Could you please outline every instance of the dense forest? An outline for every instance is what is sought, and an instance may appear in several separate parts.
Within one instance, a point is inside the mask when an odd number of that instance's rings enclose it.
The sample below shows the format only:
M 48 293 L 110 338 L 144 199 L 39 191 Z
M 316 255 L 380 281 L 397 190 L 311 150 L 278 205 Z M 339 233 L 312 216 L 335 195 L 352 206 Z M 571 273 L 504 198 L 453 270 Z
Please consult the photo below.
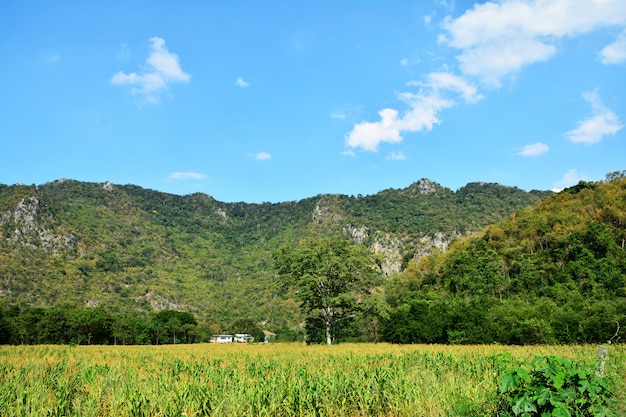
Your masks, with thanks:
M 433 254 L 410 263 L 406 270 L 387 287 L 387 295 L 390 311 L 383 327 L 384 339 L 393 342 L 537 344 L 542 343 L 586 343 L 616 340 L 619 323 L 626 324 L 626 179 L 623 172 L 607 175 L 607 182 L 597 183 L 582 182 L 542 201 L 536 207 L 519 210 L 504 220 L 488 227 L 474 236 L 455 242 L 447 252 Z
M 425 178 L 402 190 L 389 189 L 370 196 L 321 195 L 299 201 L 271 204 L 223 203 L 203 194 L 178 196 L 132 186 L 62 180 L 38 186 L 0 185 L 0 343 L 189 343 L 208 340 L 212 334 L 246 332 L 262 337 L 262 329 L 277 333 L 279 340 L 322 341 L 325 329 L 318 317 L 303 315 L 295 292 L 281 288 L 272 255 L 309 237 L 338 236 L 377 254 L 380 278 L 373 292 L 379 301 L 375 307 L 339 323 L 333 333 L 336 341 L 387 341 L 397 343 L 574 343 L 606 341 L 615 335 L 617 323 L 626 323 L 626 267 L 624 243 L 626 236 L 626 180 L 620 172 L 607 175 L 606 182 L 582 183 L 556 194 L 486 183 L 471 183 L 455 192 Z

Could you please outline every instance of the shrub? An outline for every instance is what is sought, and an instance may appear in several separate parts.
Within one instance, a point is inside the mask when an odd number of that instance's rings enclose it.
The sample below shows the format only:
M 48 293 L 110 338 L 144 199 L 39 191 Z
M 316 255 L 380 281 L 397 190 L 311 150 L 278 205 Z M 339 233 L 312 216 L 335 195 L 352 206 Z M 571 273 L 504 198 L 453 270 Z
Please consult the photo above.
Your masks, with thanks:
M 503 396 L 503 415 L 528 417 L 533 416 L 551 417 L 588 416 L 611 416 L 610 407 L 614 398 L 608 387 L 608 379 L 597 375 L 592 368 L 580 366 L 565 359 L 553 356 L 537 357 L 529 362 L 530 370 L 521 367 L 511 368 L 501 376 L 499 383 L 500 392 Z

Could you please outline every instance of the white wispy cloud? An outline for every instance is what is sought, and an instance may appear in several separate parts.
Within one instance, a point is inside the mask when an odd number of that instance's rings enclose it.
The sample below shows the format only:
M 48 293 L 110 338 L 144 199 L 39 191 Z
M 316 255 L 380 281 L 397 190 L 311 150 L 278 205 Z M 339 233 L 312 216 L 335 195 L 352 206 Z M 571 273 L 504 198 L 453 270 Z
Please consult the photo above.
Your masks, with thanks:
M 578 184 L 581 180 L 585 180 L 586 176 L 580 173 L 575 169 L 571 169 L 565 173 L 562 178 L 554 184 L 552 191 L 559 192 L 565 188 Z
M 177 82 L 188 82 L 190 78 L 189 74 L 183 71 L 179 63 L 179 58 L 176 54 L 169 52 L 165 45 L 164 39 L 158 37 L 154 37 L 149 39 L 152 51 L 146 61 L 146 65 L 139 73 L 135 72 L 127 73 L 120 71 L 113 75 L 110 82 L 115 85 L 122 85 L 127 84 L 133 86 L 130 93 L 142 95 L 147 102 L 157 102 L 159 92 L 167 88 L 169 84 Z
M 529 157 L 535 157 L 541 155 L 549 151 L 549 146 L 538 141 L 537 143 L 526 145 L 519 150 L 516 155 L 520 156 Z
M 455 4 L 454 0 L 436 0 L 435 3 L 446 10 L 448 12 L 453 12 L 455 9 Z
M 396 152 L 392 151 L 384 158 L 387 160 L 394 160 L 396 161 L 405 160 L 407 159 L 403 152 L 401 151 Z
M 359 114 L 361 110 L 359 106 L 349 104 L 337 109 L 330 113 L 330 118 L 340 120 L 350 119 L 354 119 Z
M 121 60 L 126 60 L 130 58 L 131 56 L 130 48 L 129 48 L 128 44 L 124 43 L 122 43 L 119 48 L 117 55 L 117 58 Z
M 169 178 L 175 180 L 200 180 L 205 179 L 208 177 L 205 175 L 200 173 L 188 171 L 189 172 L 174 172 L 170 173 Z
M 235 84 L 239 87 L 241 88 L 245 88 L 250 86 L 251 85 L 247 82 L 241 77 L 237 77 L 236 81 L 235 79 Z
M 583 93 L 583 98 L 592 105 L 591 116 L 581 121 L 575 129 L 568 131 L 565 135 L 567 139 L 574 143 L 594 144 L 602 140 L 605 135 L 615 135 L 623 126 L 617 115 L 612 111 L 604 106 L 601 101 L 597 90 Z
M 556 54 L 564 38 L 586 34 L 598 28 L 613 26 L 626 26 L 626 0 L 502 0 L 497 2 L 491 1 L 476 5 L 457 18 L 447 17 L 441 25 L 443 32 L 439 38 L 440 43 L 460 51 L 456 58 L 462 75 L 456 75 L 450 70 L 429 73 L 423 81 L 413 81 L 408 84 L 419 88 L 418 92 L 401 92 L 396 96 L 409 107 L 403 112 L 390 107 L 378 111 L 380 119 L 374 122 L 364 121 L 355 125 L 345 138 L 345 145 L 349 148 L 376 151 L 381 143 L 400 143 L 403 139 L 403 133 L 430 130 L 442 121 L 440 115 L 443 110 L 457 104 L 459 97 L 469 104 L 484 99 L 472 79 L 490 87 L 500 87 L 504 78 L 515 74 L 526 66 L 549 59 Z M 569 140 L 586 141 L 593 140 L 594 136 L 584 133 L 599 132 L 599 138 L 621 126 L 612 112 L 599 112 L 577 130 L 568 133 Z M 621 59 L 621 38 L 615 43 L 606 47 L 602 56 L 611 62 Z M 541 152 L 541 148 L 522 149 L 519 155 L 530 156 L 534 152 Z M 454 2 L 442 1 L 437 3 L 451 11 L 454 7 Z
M 252 158 L 258 161 L 270 160 L 272 157 L 272 155 L 270 153 L 263 151 L 252 155 Z
M 398 99 L 408 105 L 409 109 L 400 117 L 398 110 L 386 108 L 379 111 L 380 120 L 376 122 L 363 122 L 355 125 L 352 130 L 346 136 L 346 146 L 371 151 L 376 151 L 380 143 L 400 143 L 403 139 L 401 132 L 415 132 L 423 130 L 430 130 L 441 121 L 439 114 L 441 110 L 454 106 L 457 102 L 449 95 L 460 95 L 466 102 L 476 102 L 482 98 L 475 87 L 459 76 L 443 72 L 433 72 L 427 76 L 426 81 L 411 81 L 406 85 L 420 88 L 417 93 L 409 92 L 404 92 L 397 94 Z
M 620 64 L 626 62 L 626 31 L 618 36 L 615 42 L 612 43 L 603 48 L 600 52 L 600 58 L 602 63 L 607 64 Z
M 455 20 L 449 17 L 442 23 L 445 33 L 440 36 L 440 42 L 462 51 L 457 57 L 463 74 L 479 78 L 483 82 L 497 87 L 501 85 L 502 78 L 516 72 L 525 66 L 549 59 L 558 51 L 559 39 L 587 33 L 597 28 L 615 25 L 626 26 L 626 3 L 622 0 L 533 0 L 529 1 L 506 0 L 499 2 L 488 2 L 476 5 Z
M 427 82 L 412 81 L 408 83 L 408 85 L 419 86 L 434 90 L 435 91 L 448 90 L 460 94 L 466 102 L 475 103 L 484 98 L 484 96 L 478 93 L 477 87 L 467 81 L 462 77 L 446 72 L 433 72 L 427 75 Z

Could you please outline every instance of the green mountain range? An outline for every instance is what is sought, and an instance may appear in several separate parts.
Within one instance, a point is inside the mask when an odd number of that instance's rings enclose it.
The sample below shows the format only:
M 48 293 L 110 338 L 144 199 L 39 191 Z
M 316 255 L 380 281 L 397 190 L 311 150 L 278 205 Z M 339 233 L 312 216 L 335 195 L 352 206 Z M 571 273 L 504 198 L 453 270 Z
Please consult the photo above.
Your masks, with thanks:
M 452 242 L 480 231 L 519 210 L 530 209 L 552 193 L 548 191 L 527 191 L 491 183 L 470 183 L 455 192 L 425 178 L 403 189 L 388 189 L 370 196 L 320 195 L 298 201 L 257 204 L 220 202 L 205 194 L 179 196 L 128 185 L 82 182 L 63 179 L 41 185 L 0 185 L 0 295 L 6 305 L 20 308 L 65 305 L 80 307 L 99 307 L 113 314 L 146 314 L 166 310 L 188 311 L 218 330 L 237 320 L 250 320 L 267 329 L 297 327 L 303 320 L 296 301 L 277 290 L 272 254 L 281 245 L 294 243 L 305 237 L 338 235 L 365 245 L 383 256 L 382 271 L 391 279 L 406 271 L 407 266 L 433 252 L 445 252 Z

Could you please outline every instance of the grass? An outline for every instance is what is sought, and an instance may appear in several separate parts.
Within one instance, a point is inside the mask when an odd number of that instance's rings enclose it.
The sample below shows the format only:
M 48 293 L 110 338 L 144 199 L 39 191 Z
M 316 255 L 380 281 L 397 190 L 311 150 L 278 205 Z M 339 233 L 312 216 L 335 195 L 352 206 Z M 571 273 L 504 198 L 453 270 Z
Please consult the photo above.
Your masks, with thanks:
M 355 416 L 420 416 L 497 415 L 498 399 L 498 379 L 506 363 L 506 353 L 518 360 L 528 360 L 535 356 L 554 355 L 594 366 L 598 346 L 540 346 L 534 347 L 342 344 L 333 346 L 306 346 L 299 344 L 201 344 L 197 345 L 138 346 L 0 346 L 0 416 Z M 626 371 L 626 347 L 615 345 L 610 347 L 606 370 L 618 399 L 617 413 L 625 413 Z

